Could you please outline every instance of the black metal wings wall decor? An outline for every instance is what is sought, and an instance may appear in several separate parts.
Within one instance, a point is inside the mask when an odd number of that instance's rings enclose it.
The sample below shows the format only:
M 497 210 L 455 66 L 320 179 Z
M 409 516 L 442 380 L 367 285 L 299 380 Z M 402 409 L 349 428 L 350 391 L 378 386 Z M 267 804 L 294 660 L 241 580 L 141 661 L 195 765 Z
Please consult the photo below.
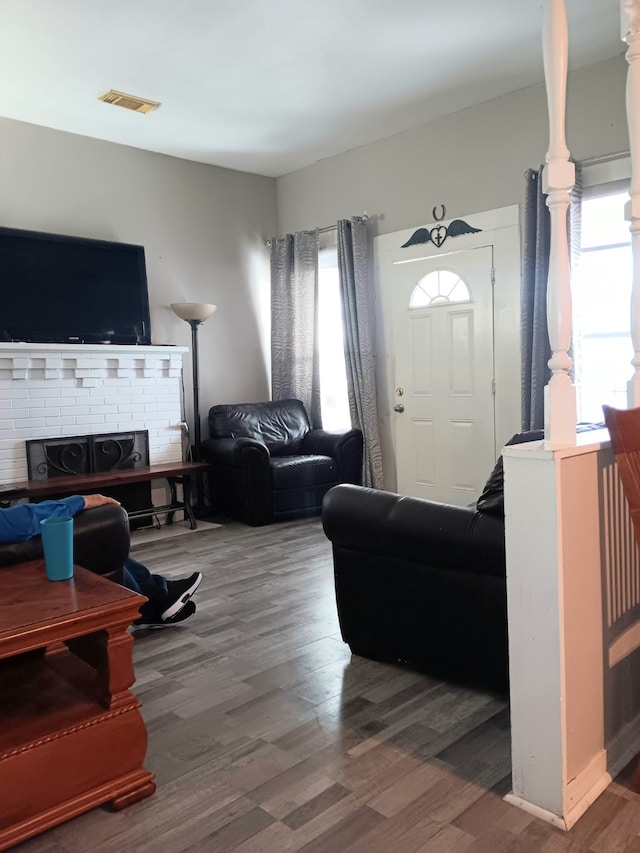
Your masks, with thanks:
M 473 227 L 463 220 L 459 219 L 453 219 L 448 226 L 439 224 L 430 229 L 424 228 L 420 228 L 414 232 L 407 242 L 403 243 L 401 248 L 405 248 L 413 245 L 422 244 L 433 242 L 436 247 L 441 247 L 448 237 L 454 237 L 472 233 L 479 233 L 482 229 Z

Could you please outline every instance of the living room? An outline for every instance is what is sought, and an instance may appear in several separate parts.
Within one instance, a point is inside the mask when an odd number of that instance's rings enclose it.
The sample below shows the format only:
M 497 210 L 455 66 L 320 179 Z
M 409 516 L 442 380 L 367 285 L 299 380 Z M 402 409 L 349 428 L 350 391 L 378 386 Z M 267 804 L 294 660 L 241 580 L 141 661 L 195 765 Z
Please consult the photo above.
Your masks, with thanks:
M 269 250 L 265 242 L 278 234 L 334 224 L 337 219 L 367 212 L 373 237 L 431 223 L 433 206 L 446 204 L 447 219 L 523 203 L 524 171 L 542 162 L 548 141 L 545 91 L 539 70 L 535 83 L 494 97 L 406 127 L 376 141 L 348 146 L 340 153 L 322 155 L 300 168 L 263 174 L 185 159 L 58 128 L 58 122 L 0 117 L 0 221 L 10 227 L 133 243 L 145 247 L 154 343 L 189 346 L 189 328 L 170 311 L 170 302 L 214 302 L 219 308 L 200 333 L 201 409 L 218 403 L 269 400 Z M 256 627 L 256 645 L 273 643 L 280 626 L 258 610 L 264 582 L 288 596 L 282 581 L 293 570 L 287 548 L 303 550 L 306 537 L 313 537 L 308 558 L 322 607 L 333 606 L 323 578 L 325 547 L 317 521 L 283 527 L 284 543 L 277 538 L 278 529 L 230 528 L 224 546 L 206 544 L 197 535 L 181 537 L 179 544 L 146 546 L 145 559 L 159 570 L 180 571 L 187 559 L 213 573 L 199 595 L 198 612 L 206 618 L 205 639 L 185 633 L 166 640 L 148 635 L 138 647 L 137 673 L 148 715 L 150 740 L 156 731 L 170 746 L 150 753 L 166 783 L 161 806 L 178 822 L 181 810 L 199 827 L 192 838 L 169 835 L 162 849 L 293 849 L 318 837 L 311 834 L 292 840 L 296 828 L 309 823 L 299 811 L 287 824 L 269 822 L 273 812 L 287 816 L 322 792 L 336 824 L 349 813 L 356 795 L 336 811 L 328 801 L 344 799 L 338 783 L 301 776 L 308 784 L 308 798 L 284 794 L 271 811 L 250 811 L 250 797 L 237 804 L 239 814 L 251 814 L 240 836 L 208 838 L 220 827 L 234 822 L 233 806 L 206 827 L 207 809 L 193 792 L 198 784 L 211 787 L 211 813 L 224 811 L 235 800 L 219 779 L 220 765 L 209 772 L 195 758 L 207 738 L 203 729 L 184 724 L 211 690 L 223 689 L 231 702 L 234 694 L 261 690 L 260 673 L 248 671 L 249 689 L 235 678 L 236 653 L 219 668 L 193 672 L 202 697 L 190 696 L 186 715 L 167 710 L 162 696 L 172 688 L 189 691 L 180 669 L 193 651 L 209 657 L 239 629 L 219 605 L 245 589 L 249 608 L 240 619 Z M 621 41 L 613 51 L 569 74 L 568 138 L 573 158 L 585 162 L 629 150 L 624 94 L 627 66 Z M 91 837 L 94 849 L 121 850 L 129 826 L 139 850 L 147 849 L 133 809 L 113 831 L 109 826 L 110 815 L 86 816 L 77 842 L 71 824 L 25 845 L 25 849 L 79 849 Z M 362 707 L 388 700 L 396 690 L 421 699 L 434 686 L 405 673 L 392 673 L 364 664 L 356 676 L 372 686 L 370 691 L 342 682 L 347 705 L 334 713 L 359 716 Z M 504 728 L 505 706 L 497 700 L 439 688 L 444 709 L 467 702 L 470 709 L 463 725 L 487 715 L 486 739 L 504 745 L 497 735 Z M 368 850 L 398 847 L 400 834 L 374 844 L 378 813 L 391 817 L 401 812 L 406 792 L 377 803 L 381 811 L 363 809 L 358 815 Z M 441 848 L 408 837 L 406 849 L 473 849 L 477 828 L 475 811 L 440 837 Z M 346 659 L 332 613 L 326 637 L 315 621 L 313 642 L 327 654 L 323 661 L 335 680 L 342 676 Z M 531 851 L 560 841 L 505 811 L 498 840 L 505 845 L 526 829 Z M 248 707 L 239 713 L 247 727 L 236 746 L 235 781 L 253 791 L 259 787 L 258 777 L 242 779 L 243 748 L 259 728 Z M 291 761 L 270 747 L 266 736 L 255 756 L 248 750 L 247 765 L 265 757 L 260 784 Z M 355 755 L 364 757 L 374 746 L 376 719 L 365 714 L 360 721 L 372 742 L 354 741 Z M 451 780 L 410 763 L 403 767 L 439 787 L 444 800 Z M 348 849 L 354 838 L 325 835 L 314 849 Z M 202 773 L 190 777 L 192 804 L 181 799 L 179 768 Z M 274 684 L 283 683 L 288 657 L 273 657 Z M 302 726 L 291 738 L 319 735 L 312 725 Z M 230 567 L 235 587 L 226 586 L 220 573 Z M 189 359 L 185 357 L 184 382 L 188 390 L 191 379 Z M 360 87 L 369 87 L 368 70 L 360 68 Z M 300 658 L 299 667 L 311 673 L 316 663 Z M 390 409 L 379 413 L 389 435 Z M 289 696 L 291 720 L 301 699 Z M 141 824 L 150 834 L 156 811 Z M 215 736 L 217 750 L 229 718 Z M 303 620 L 305 601 L 295 600 Z M 149 117 L 124 114 L 125 118 L 146 121 Z M 183 738 L 172 732 L 172 724 L 186 733 Z M 154 809 L 152 798 L 138 809 Z M 443 807 L 442 826 L 451 825 Z M 277 568 L 262 573 L 271 560 Z M 191 416 L 188 391 L 185 415 Z M 459 771 L 464 761 L 452 756 Z

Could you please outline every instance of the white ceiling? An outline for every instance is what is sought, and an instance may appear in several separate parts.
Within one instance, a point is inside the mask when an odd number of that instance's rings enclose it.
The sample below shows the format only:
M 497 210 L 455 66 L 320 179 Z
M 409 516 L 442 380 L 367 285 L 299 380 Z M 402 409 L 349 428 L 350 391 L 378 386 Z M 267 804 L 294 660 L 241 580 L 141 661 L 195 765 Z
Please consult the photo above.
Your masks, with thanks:
M 274 177 L 478 103 L 542 81 L 542 0 L 179 0 L 0 0 L 0 116 L 202 162 Z M 570 41 L 571 70 L 621 54 L 618 0 L 566 0 Z M 97 101 L 97 95 L 111 88 L 162 102 L 160 109 L 144 116 Z

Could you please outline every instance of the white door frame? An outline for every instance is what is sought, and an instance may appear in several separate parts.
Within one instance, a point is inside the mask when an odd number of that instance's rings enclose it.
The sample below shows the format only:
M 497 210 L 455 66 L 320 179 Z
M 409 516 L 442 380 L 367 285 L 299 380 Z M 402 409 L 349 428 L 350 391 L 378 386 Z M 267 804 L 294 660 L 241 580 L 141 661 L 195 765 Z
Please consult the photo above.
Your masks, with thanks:
M 454 218 L 462 218 L 480 232 L 450 238 L 439 248 L 432 243 L 400 248 L 419 227 L 431 228 L 439 223 L 420 225 L 405 230 L 379 236 L 374 239 L 374 262 L 376 289 L 379 299 L 376 304 L 377 324 L 376 348 L 378 365 L 377 378 L 378 404 L 385 488 L 393 491 L 397 488 L 395 419 L 393 415 L 395 362 L 392 323 L 392 267 L 395 260 L 420 258 L 442 253 L 449 248 L 458 250 L 493 244 L 495 277 L 494 296 L 494 341 L 496 392 L 495 399 L 496 454 L 509 437 L 520 429 L 520 277 L 520 225 L 519 206 L 514 205 L 489 211 L 447 218 L 441 223 L 446 225 Z

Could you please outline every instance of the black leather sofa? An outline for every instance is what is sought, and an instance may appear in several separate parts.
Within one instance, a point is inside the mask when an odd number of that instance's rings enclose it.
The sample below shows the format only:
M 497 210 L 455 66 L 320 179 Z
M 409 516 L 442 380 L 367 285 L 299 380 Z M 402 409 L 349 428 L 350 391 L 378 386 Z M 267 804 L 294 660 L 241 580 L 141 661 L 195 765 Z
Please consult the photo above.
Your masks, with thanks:
M 337 483 L 361 483 L 363 438 L 361 431 L 354 429 L 336 433 L 312 429 L 302 401 L 294 399 L 249 404 L 217 405 L 209 410 L 209 438 L 201 444 L 201 458 L 211 464 L 210 484 L 211 500 L 214 507 L 250 525 L 260 525 L 281 520 L 320 513 L 324 494 Z
M 104 575 L 117 582 L 122 583 L 122 567 L 128 556 L 130 543 L 128 516 L 122 507 L 114 505 L 106 505 L 81 512 L 74 517 L 74 562 L 96 573 Z M 42 558 L 42 541 L 40 535 L 19 543 L 0 543 L 0 567 L 8 565 Z
M 467 507 L 448 505 L 355 486 L 339 485 L 326 494 L 321 515 L 325 532 L 332 543 L 337 605 L 342 636 L 355 654 L 381 661 L 406 663 L 438 677 L 503 691 L 508 686 L 508 655 L 502 458 L 499 459 L 477 503 Z M 515 435 L 508 444 L 543 439 L 542 430 Z

